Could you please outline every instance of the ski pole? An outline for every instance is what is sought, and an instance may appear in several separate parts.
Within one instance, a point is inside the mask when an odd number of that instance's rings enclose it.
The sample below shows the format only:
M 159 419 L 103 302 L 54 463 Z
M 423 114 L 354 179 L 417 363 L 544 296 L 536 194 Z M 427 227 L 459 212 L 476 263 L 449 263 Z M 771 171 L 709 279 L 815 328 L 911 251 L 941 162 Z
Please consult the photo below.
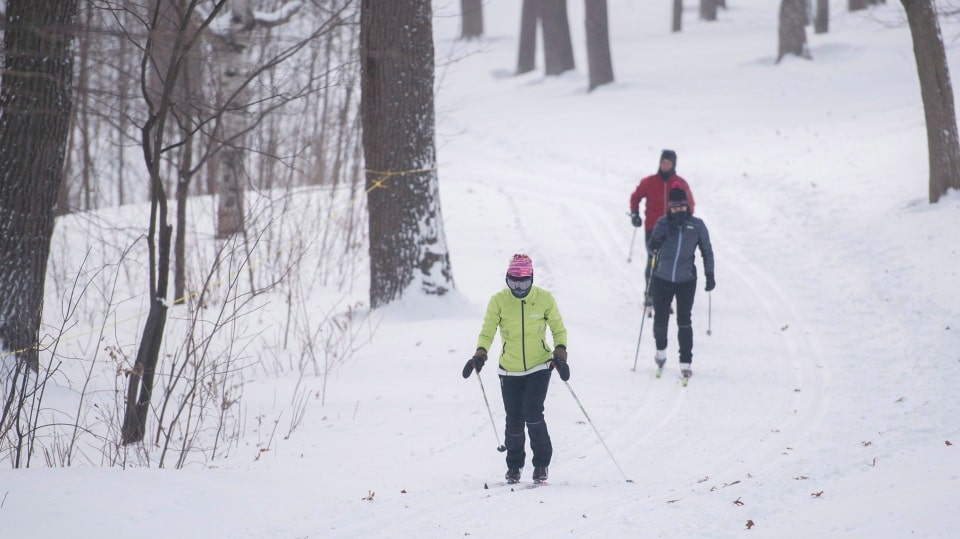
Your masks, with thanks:
M 619 464 L 614 457 L 612 453 L 587 413 L 577 396 L 568 382 L 564 380 L 564 382 L 586 419 L 593 429 L 598 438 L 622 476 L 628 483 L 632 483 L 634 481 L 626 477 L 626 476 Z
M 627 259 L 627 263 L 631 263 L 632 259 L 632 254 L 635 241 L 637 233 L 637 227 L 634 227 L 634 230 L 631 241 Z
M 708 336 L 712 335 L 712 293 L 708 292 L 708 325 L 707 334 Z
M 499 436 L 496 427 L 495 423 L 489 403 L 479 372 L 477 372 L 477 378 L 480 385 L 483 396 L 484 401 L 486 405 L 491 424 L 494 431 L 498 446 L 497 447 L 497 451 L 502 452 L 506 452 L 506 447 L 500 443 Z
M 636 371 L 643 331 L 646 316 L 646 312 L 643 312 L 641 318 L 641 324 L 635 356 L 635 360 L 633 366 L 632 371 Z M 650 284 L 653 278 L 652 271 L 656 261 L 657 256 L 652 256 L 650 259 L 650 278 L 647 280 L 644 293 L 644 302 L 649 294 Z

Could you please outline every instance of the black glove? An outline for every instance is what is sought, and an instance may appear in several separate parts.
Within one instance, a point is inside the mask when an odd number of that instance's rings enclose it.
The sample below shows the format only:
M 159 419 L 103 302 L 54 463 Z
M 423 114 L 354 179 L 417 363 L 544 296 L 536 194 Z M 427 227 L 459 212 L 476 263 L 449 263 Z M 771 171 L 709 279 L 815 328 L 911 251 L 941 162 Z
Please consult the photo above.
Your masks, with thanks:
M 571 375 L 567 361 L 567 352 L 564 345 L 559 345 L 555 348 L 553 357 L 551 360 L 551 369 L 556 369 L 562 381 L 567 381 Z
M 470 374 L 475 371 L 479 374 L 487 358 L 487 354 L 485 348 L 479 347 L 475 353 L 476 354 L 465 363 L 462 373 L 463 379 L 469 378 Z
M 658 256 L 660 248 L 662 247 L 663 241 L 652 240 L 648 245 L 648 249 L 651 255 L 655 257 Z
M 556 369 L 562 381 L 566 381 L 569 380 L 570 372 L 568 364 L 566 360 L 561 359 L 558 357 L 554 357 L 551 361 L 551 367 Z
M 643 222 L 638 212 L 632 212 L 630 215 L 633 226 L 637 227 L 641 227 Z
M 705 291 L 709 292 L 715 288 L 716 284 L 714 276 L 714 273 L 706 273 L 706 282 Z

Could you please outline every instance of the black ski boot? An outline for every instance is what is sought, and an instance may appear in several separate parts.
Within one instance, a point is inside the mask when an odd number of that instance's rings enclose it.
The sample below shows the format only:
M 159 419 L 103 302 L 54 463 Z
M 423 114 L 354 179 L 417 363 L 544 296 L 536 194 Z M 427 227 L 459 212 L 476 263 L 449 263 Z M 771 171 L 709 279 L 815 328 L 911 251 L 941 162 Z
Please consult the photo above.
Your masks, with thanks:
M 536 466 L 534 469 L 532 478 L 535 483 L 541 483 L 545 482 L 548 478 L 548 467 L 544 466 Z
M 509 484 L 514 484 L 519 482 L 521 478 L 521 469 L 517 468 L 509 468 L 505 475 L 506 482 Z

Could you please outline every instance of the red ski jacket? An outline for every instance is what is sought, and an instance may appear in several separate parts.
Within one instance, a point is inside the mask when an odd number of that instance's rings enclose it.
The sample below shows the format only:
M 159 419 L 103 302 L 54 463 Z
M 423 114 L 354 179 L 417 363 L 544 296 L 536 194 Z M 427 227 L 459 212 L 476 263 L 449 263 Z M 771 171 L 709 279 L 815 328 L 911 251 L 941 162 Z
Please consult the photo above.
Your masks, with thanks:
M 673 173 L 666 181 L 657 173 L 642 179 L 630 197 L 630 212 L 639 212 L 639 204 L 641 199 L 646 198 L 644 218 L 644 228 L 648 231 L 652 231 L 657 220 L 665 214 L 669 190 L 675 187 L 680 187 L 686 192 L 690 214 L 693 215 L 695 202 L 689 186 L 685 179 Z

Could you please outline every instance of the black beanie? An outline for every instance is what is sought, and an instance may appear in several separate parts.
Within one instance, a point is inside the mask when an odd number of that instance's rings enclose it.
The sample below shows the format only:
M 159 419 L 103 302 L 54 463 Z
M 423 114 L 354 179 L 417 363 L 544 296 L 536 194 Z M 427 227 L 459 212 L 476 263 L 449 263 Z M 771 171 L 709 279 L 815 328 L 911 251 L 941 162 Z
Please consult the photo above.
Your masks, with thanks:
M 668 149 L 663 149 L 661 155 L 661 160 L 665 159 L 670 160 L 673 164 L 676 168 L 677 157 L 676 156 L 676 152 L 672 150 Z
M 686 193 L 683 189 L 678 187 L 673 187 L 669 192 L 669 207 L 675 207 L 684 206 L 688 204 Z

